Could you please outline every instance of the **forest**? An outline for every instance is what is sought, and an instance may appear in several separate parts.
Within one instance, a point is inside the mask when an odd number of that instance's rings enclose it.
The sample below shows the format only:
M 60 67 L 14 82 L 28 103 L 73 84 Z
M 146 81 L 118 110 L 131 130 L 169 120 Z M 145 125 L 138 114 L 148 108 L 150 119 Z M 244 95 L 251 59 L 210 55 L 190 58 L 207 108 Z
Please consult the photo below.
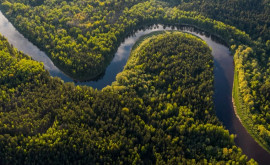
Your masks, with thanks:
M 158 23 L 173 24 L 181 22 L 189 24 L 195 24 L 190 19 L 198 18 L 205 23 L 207 17 L 211 18 L 219 14 L 215 13 L 211 13 L 207 10 L 202 12 L 201 16 L 199 12 L 194 12 L 193 9 L 199 9 L 198 5 L 203 6 L 207 4 L 217 4 L 213 2 L 204 2 L 205 4 L 198 4 L 191 2 L 179 3 L 183 1 L 177 1 L 169 2 L 154 0 L 147 1 L 143 0 L 125 0 L 116 1 L 108 0 L 104 1 L 96 0 L 65 1 L 59 0 L 48 0 L 44 1 L 32 0 L 1 0 L 2 3 L 0 7 L 4 13 L 24 35 L 47 53 L 57 66 L 67 74 L 78 80 L 88 80 L 100 74 L 104 70 L 111 60 L 117 48 L 126 35 L 130 33 L 135 29 L 148 24 Z M 265 27 L 261 27 L 260 23 L 256 24 L 258 30 L 253 32 L 254 35 L 259 33 L 267 38 L 269 31 L 265 30 L 269 24 L 269 20 L 264 20 L 270 12 L 266 6 L 264 10 L 258 7 L 262 13 L 258 14 L 253 14 L 248 23 L 252 19 L 260 19 Z M 256 26 L 247 27 L 239 24 L 243 22 L 247 22 L 247 20 L 238 20 L 247 18 L 244 16 L 239 18 L 238 13 L 234 13 L 233 19 L 237 14 L 234 23 L 227 22 L 233 25 L 237 25 L 241 30 L 250 31 Z M 250 5 L 250 8 L 245 8 L 249 14 L 258 12 L 253 12 L 254 6 Z M 233 2 L 229 5 L 236 9 L 244 3 L 244 1 L 236 6 Z M 224 2 L 215 8 L 219 11 L 222 6 L 229 6 Z M 223 13 L 230 13 L 237 10 L 227 9 Z M 221 15 L 218 20 L 223 20 L 229 15 Z M 172 20 L 175 16 L 180 16 L 184 19 Z M 212 11 L 212 7 L 204 7 L 208 8 Z M 182 4 L 173 6 L 171 4 L 178 4 Z M 200 18 L 202 15 L 206 18 Z M 263 5 L 262 2 L 257 4 Z
M 51 78 L 40 63 L 33 61 L 26 55 L 16 50 L 1 36 L 0 123 L 1 162 L 5 164 L 17 164 L 34 162 L 44 163 L 45 155 L 51 155 L 46 163 L 65 160 L 81 165 L 89 159 L 101 164 L 116 161 L 120 163 L 138 164 L 148 162 L 164 164 L 179 161 L 189 164 L 208 162 L 215 164 L 219 162 L 239 162 L 244 165 L 247 159 L 233 143 L 234 137 L 226 131 L 216 117 L 213 107 L 213 66 L 209 47 L 194 37 L 183 34 L 162 34 L 153 40 L 146 39 L 143 46 L 139 44 L 134 48 L 124 71 L 116 77 L 117 81 L 100 91 L 88 87 L 76 86 L 71 83 L 64 83 L 58 78 Z M 270 0 L 118 0 L 0 0 L 0 8 L 3 13 L 23 35 L 45 52 L 62 71 L 76 80 L 89 80 L 103 72 L 112 59 L 118 47 L 125 38 L 141 27 L 154 24 L 175 25 L 191 25 L 222 38 L 234 56 L 235 76 L 233 95 L 237 113 L 246 129 L 265 150 L 270 151 L 270 11 Z M 203 54 L 207 59 L 194 58 Z M 190 64 L 190 60 L 196 60 L 196 66 Z M 179 47 L 175 42 L 181 42 L 183 47 Z M 192 141 L 186 137 L 193 137 Z M 165 49 L 167 46 L 174 49 Z M 195 138 L 200 134 L 200 139 Z M 176 64 L 181 63 L 182 67 Z
M 27 56 L 13 48 L 4 37 L 1 37 L 0 48 L 1 70 L 0 74 L 1 78 L 0 135 L 0 160 L 1 164 L 67 164 L 105 164 L 109 163 L 124 164 L 173 164 L 180 162 L 185 164 L 204 163 L 222 164 L 226 163 L 255 164 L 254 160 L 248 161 L 246 156 L 241 153 L 241 149 L 234 145 L 234 136 L 229 134 L 218 120 L 213 107 L 213 62 L 211 51 L 205 42 L 195 36 L 178 32 L 166 32 L 160 34 L 156 34 L 144 40 L 134 48 L 124 71 L 117 76 L 117 81 L 100 91 L 84 86 L 76 86 L 72 83 L 64 83 L 58 78 L 51 78 L 48 72 L 44 70 L 41 63 L 33 61 Z

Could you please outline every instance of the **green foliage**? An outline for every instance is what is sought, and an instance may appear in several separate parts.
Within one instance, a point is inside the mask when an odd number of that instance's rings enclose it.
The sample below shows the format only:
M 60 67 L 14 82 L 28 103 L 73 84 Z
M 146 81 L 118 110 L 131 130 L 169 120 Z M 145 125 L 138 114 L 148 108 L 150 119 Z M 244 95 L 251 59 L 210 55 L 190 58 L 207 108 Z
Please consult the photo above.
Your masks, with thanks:
M 111 60 L 117 48 L 125 37 L 139 27 L 159 23 L 170 25 L 186 24 L 198 27 L 222 38 L 231 49 L 234 55 L 236 70 L 235 74 L 239 87 L 238 93 L 233 96 L 239 97 L 239 107 L 246 107 L 238 109 L 242 121 L 257 140 L 268 149 L 270 145 L 270 124 L 269 102 L 270 62 L 269 20 L 270 10 L 269 0 L 205 0 L 201 1 L 195 0 L 99 0 L 70 0 L 66 1 L 56 0 L 0 0 L 0 8 L 13 24 L 28 38 L 46 52 L 55 63 L 66 73 L 79 80 L 84 80 L 95 77 L 103 71 Z M 167 59 L 155 52 L 156 59 L 150 59 L 137 64 L 139 58 L 129 59 L 137 65 L 128 64 L 126 71 L 118 75 L 117 82 L 113 89 L 119 91 L 131 90 L 138 97 L 145 100 L 150 105 L 149 109 L 153 109 L 152 104 L 161 109 L 166 109 L 166 113 L 157 117 L 168 116 L 175 112 L 174 106 L 175 96 L 183 91 L 182 87 L 176 88 L 174 83 L 167 86 L 169 81 L 175 81 L 172 77 L 168 77 L 170 71 L 177 72 L 171 68 L 167 73 L 165 68 L 170 66 L 170 62 L 177 59 Z M 10 46 L 6 46 L 4 52 L 1 52 L 1 61 L 4 61 L 1 70 L 1 83 L 11 87 L 15 86 L 22 87 L 20 83 L 35 80 L 36 85 L 42 82 L 41 66 L 35 62 L 22 60 L 16 66 L 14 58 L 7 57 L 8 52 L 20 60 L 22 55 L 18 52 L 14 53 Z M 0 97 L 1 101 L 6 101 L 16 108 L 14 101 L 9 98 L 9 91 L 3 90 Z M 154 156 L 157 162 L 163 162 L 162 156 L 158 152 Z M 33 69 L 33 77 L 24 77 L 18 70 L 27 75 Z M 21 132 L 26 133 L 35 133 L 36 128 L 32 130 L 29 124 L 29 129 Z M 141 159 L 134 153 L 132 157 L 135 163 Z M 166 99 L 166 104 L 159 105 L 160 99 Z M 133 109 L 126 107 L 129 111 L 121 109 L 127 115 Z M 49 122 L 39 127 L 45 128 L 53 122 Z M 152 76 L 149 72 L 159 72 L 159 75 Z M 157 59 L 164 60 L 166 64 L 161 65 Z M 212 109 L 207 108 L 202 111 L 211 113 Z M 5 71 L 5 66 L 13 66 L 10 70 Z M 182 72 L 188 79 L 189 72 Z M 15 91 L 14 98 L 20 98 Z M 180 94 L 186 97 L 188 93 L 184 92 Z M 190 101 L 197 104 L 198 99 Z M 212 98 L 207 96 L 206 103 Z M 32 99 L 27 104 L 34 103 Z M 55 97 L 56 101 L 62 97 Z M 189 61 L 195 59 L 188 57 Z M 61 80 L 53 80 L 57 83 Z M 161 87 L 168 89 L 163 91 Z M 147 67 L 146 63 L 152 64 Z M 54 105 L 48 104 L 49 108 Z M 143 79 L 141 83 L 136 82 Z M 11 92 L 15 90 L 9 88 Z M 194 90 L 190 89 L 189 93 Z M 55 113 L 50 115 L 55 116 Z
M 270 26 L 269 28 L 270 21 L 268 18 L 270 14 L 270 1 L 268 0 L 209 0 L 205 0 L 201 1 L 197 0 L 170 0 L 170 5 L 177 6 L 179 9 L 187 11 L 195 11 L 199 13 L 204 16 L 211 18 L 215 20 L 221 21 L 227 24 L 235 26 L 251 35 L 253 39 L 261 38 L 264 40 L 270 39 Z M 161 0 L 166 1 L 168 0 Z
M 1 0 L 1 9 L 15 26 L 28 38 L 42 49 L 45 50 L 52 60 L 66 73 L 79 80 L 86 80 L 94 77 L 100 74 L 104 70 L 111 60 L 117 48 L 126 35 L 133 32 L 137 28 L 143 25 L 158 23 L 171 24 L 188 24 L 200 27 L 223 37 L 227 42 L 232 38 L 238 41 L 247 42 L 247 36 L 242 32 L 234 28 L 202 16 L 195 12 L 189 12 L 180 10 L 174 7 L 168 7 L 167 3 L 154 0 L 147 0 L 103 1 L 82 0 L 76 1 L 63 1 L 57 0 L 35 1 L 29 1 L 21 0 L 17 1 L 11 0 Z M 36 5 L 38 1 L 40 4 Z
M 213 110 L 213 62 L 210 51 L 205 42 L 189 34 L 169 32 L 148 38 L 134 50 L 124 71 L 118 75 L 117 82 L 101 91 L 94 90 L 90 87 L 76 86 L 71 83 L 64 83 L 57 78 L 51 78 L 40 63 L 32 61 L 26 56 L 10 47 L 6 40 L 1 37 L 1 69 L 0 76 L 5 77 L 5 82 L 0 82 L 1 98 L 6 100 L 0 102 L 0 164 L 133 164 L 174 164 L 180 162 L 184 164 L 204 163 L 221 164 L 247 163 L 247 157 L 241 154 L 241 150 L 234 145 L 234 136 L 229 134 L 218 121 Z

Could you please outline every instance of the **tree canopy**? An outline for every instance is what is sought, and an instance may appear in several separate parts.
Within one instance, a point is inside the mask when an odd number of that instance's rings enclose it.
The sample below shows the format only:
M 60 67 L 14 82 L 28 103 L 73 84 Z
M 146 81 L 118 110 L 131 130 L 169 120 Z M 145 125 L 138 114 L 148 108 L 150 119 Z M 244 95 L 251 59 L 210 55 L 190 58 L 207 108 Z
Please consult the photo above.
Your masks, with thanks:
M 204 163 L 220 164 L 229 163 L 256 163 L 252 160 L 248 161 L 246 156 L 242 154 L 240 149 L 234 145 L 234 136 L 229 134 L 217 119 L 213 106 L 213 61 L 210 50 L 205 42 L 194 36 L 178 32 L 167 32 L 161 34 L 157 34 L 144 40 L 134 48 L 125 70 L 117 76 L 116 82 L 100 91 L 84 86 L 76 86 L 72 83 L 63 83 L 60 79 L 50 77 L 48 72 L 44 70 L 42 64 L 31 60 L 29 57 L 17 51 L 2 37 L 0 41 L 1 77 L 0 135 L 0 164 L 105 164 L 109 163 L 124 164 L 173 164 L 181 162 L 185 164 Z

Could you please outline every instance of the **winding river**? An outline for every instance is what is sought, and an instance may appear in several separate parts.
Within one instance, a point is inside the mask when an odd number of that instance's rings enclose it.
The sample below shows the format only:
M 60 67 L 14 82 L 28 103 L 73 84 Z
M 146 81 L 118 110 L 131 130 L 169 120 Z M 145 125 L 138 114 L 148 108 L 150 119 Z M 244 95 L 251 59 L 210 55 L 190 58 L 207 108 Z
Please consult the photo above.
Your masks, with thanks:
M 235 141 L 236 145 L 240 147 L 247 156 L 254 159 L 262 165 L 267 165 L 270 161 L 270 154 L 267 152 L 255 142 L 253 138 L 249 135 L 236 116 L 234 112 L 232 101 L 232 90 L 234 70 L 233 58 L 228 48 L 221 43 L 216 38 L 201 31 L 196 30 L 191 27 L 182 27 L 178 30 L 190 33 L 199 37 L 205 41 L 212 49 L 212 54 L 214 58 L 214 89 L 215 87 L 214 101 L 216 112 L 219 119 L 230 132 L 237 135 Z M 115 79 L 117 74 L 122 71 L 128 59 L 132 47 L 139 38 L 154 31 L 169 30 L 175 29 L 172 27 L 164 27 L 160 25 L 156 25 L 146 29 L 137 31 L 132 35 L 126 38 L 117 51 L 114 58 L 103 75 L 97 81 L 83 82 L 76 82 L 76 85 L 84 85 L 91 86 L 94 88 L 101 89 L 106 86 L 111 84 Z M 41 51 L 14 28 L 13 26 L 0 11 L 0 33 L 5 36 L 12 45 L 18 49 L 31 56 L 34 60 L 43 62 L 46 70 L 48 70 L 53 77 L 57 76 L 66 82 L 73 82 L 74 80 L 68 77 L 55 66 L 45 53 Z

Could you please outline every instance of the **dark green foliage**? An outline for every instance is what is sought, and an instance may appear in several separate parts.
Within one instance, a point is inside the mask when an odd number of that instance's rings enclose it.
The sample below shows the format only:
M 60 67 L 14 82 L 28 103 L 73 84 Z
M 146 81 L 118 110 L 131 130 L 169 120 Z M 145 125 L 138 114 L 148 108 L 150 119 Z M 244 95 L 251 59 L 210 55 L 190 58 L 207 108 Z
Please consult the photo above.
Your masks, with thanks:
M 173 25 L 178 24 L 187 24 L 196 26 L 220 37 L 227 43 L 234 55 L 237 76 L 239 84 L 239 97 L 241 101 L 241 105 L 245 109 L 240 116 L 247 128 L 266 149 L 270 146 L 269 104 L 270 60 L 269 21 L 270 9 L 269 0 L 169 0 L 70 0 L 66 1 L 58 0 L 1 0 L 1 9 L 13 24 L 28 38 L 34 43 L 47 52 L 53 61 L 66 73 L 77 79 L 83 80 L 95 77 L 103 71 L 111 60 L 117 48 L 125 37 L 137 28 L 151 24 L 160 23 Z M 125 82 L 124 86 L 128 86 L 136 96 L 144 100 L 149 105 L 159 104 L 160 99 L 156 95 L 161 95 L 172 102 L 177 101 L 172 98 L 172 93 L 176 94 L 178 89 L 175 85 L 166 86 L 166 81 L 175 81 L 167 72 L 176 71 L 173 67 L 169 69 L 163 76 L 146 74 L 155 71 L 159 72 L 162 67 L 170 66 L 169 62 L 178 59 L 165 59 L 160 56 L 156 56 L 167 63 L 163 65 L 154 59 L 147 59 L 150 61 L 140 61 L 145 64 L 151 62 L 151 66 L 138 65 L 137 71 L 142 67 L 146 71 L 143 83 L 137 83 L 135 79 L 133 84 L 129 84 L 130 81 L 139 76 L 141 72 L 133 72 L 131 80 L 118 80 L 120 84 Z M 36 80 L 35 84 L 42 83 L 41 73 L 26 77 L 16 72 L 22 66 L 22 62 L 10 70 L 8 74 L 4 74 L 0 81 L 8 86 L 16 86 L 21 87 L 21 81 L 24 82 Z M 30 125 L 22 133 L 31 133 L 47 128 L 53 122 L 45 122 L 41 124 L 37 124 L 35 129 Z M 14 92 L 14 98 L 8 98 L 5 91 L 1 96 L 2 100 L 7 101 L 7 106 L 16 107 L 15 103 L 10 99 L 22 99 Z M 53 118 L 57 113 L 46 112 L 42 115 L 47 118 Z M 16 60 L 11 63 L 9 57 L 1 69 L 11 64 L 15 64 Z M 163 87 L 171 90 L 168 95 L 161 90 L 155 90 Z M 194 91 L 193 87 L 187 90 L 187 94 Z M 27 75 L 30 68 L 21 73 Z M 196 98 L 189 103 L 198 103 Z M 196 90 L 202 91 L 204 84 Z M 146 99 L 151 96 L 153 103 Z M 36 103 L 31 100 L 26 104 Z M 33 73 L 40 73 L 38 69 Z M 48 104 L 48 109 L 53 105 Z M 11 134 L 12 130 L 6 130 Z M 161 77 L 165 82 L 160 81 Z M 53 80 L 60 83 L 60 80 Z M 123 88 L 121 85 L 116 88 Z
M 0 164 L 7 164 L 151 164 L 200 163 L 229 163 L 238 162 L 242 164 L 247 163 L 247 157 L 241 154 L 241 150 L 235 146 L 233 141 L 234 137 L 227 132 L 216 119 L 212 101 L 213 87 L 213 63 L 210 50 L 204 42 L 191 35 L 179 33 L 166 33 L 151 38 L 140 45 L 134 50 L 125 71 L 118 75 L 117 82 L 101 91 L 94 90 L 89 87 L 76 87 L 70 83 L 63 84 L 58 78 L 52 78 L 45 72 L 40 63 L 32 61 L 9 46 L 6 40 L 1 37 L 1 72 L 0 76 L 5 78 L 5 82 L 1 82 L 0 131 Z M 17 83 L 6 83 L 13 81 Z
M 116 1 L 108 0 L 104 1 L 96 0 L 63 1 L 59 0 L 54 0 L 38 1 L 34 0 L 30 1 L 26 0 L 1 0 L 1 9 L 13 24 L 29 39 L 47 53 L 57 66 L 66 73 L 76 79 L 81 80 L 85 80 L 93 78 L 102 73 L 111 60 L 117 48 L 126 35 L 130 33 L 135 29 L 144 25 L 158 23 L 173 24 L 178 23 L 189 24 L 199 26 L 224 37 L 224 32 L 214 31 L 217 27 L 210 27 L 213 21 L 202 17 L 199 13 L 208 17 L 220 20 L 237 27 L 248 32 L 257 39 L 259 34 L 263 34 L 266 40 L 269 33 L 267 16 L 269 11 L 264 3 L 257 3 L 257 8 L 250 3 L 239 9 L 238 8 L 243 3 L 237 5 L 233 2 L 221 1 L 217 4 L 216 1 L 204 1 L 181 3 L 171 1 L 166 2 L 155 0 L 126 0 Z M 190 12 L 179 10 L 173 7 L 174 5 L 183 10 L 190 10 Z M 220 11 L 223 6 L 227 7 L 221 15 Z M 258 18 L 260 23 L 255 24 Z M 228 17 L 232 22 L 226 21 Z M 261 11 L 261 5 L 265 7 Z M 253 17 L 246 17 L 247 14 Z M 241 39 L 242 43 L 246 40 Z M 259 30 L 252 31 L 256 28 Z M 237 10 L 229 10 L 236 8 Z M 252 21 L 251 25 L 248 23 Z M 199 12 L 193 12 L 194 10 Z M 229 7 L 234 6 L 234 8 Z
M 116 49 L 124 35 L 123 35 L 126 30 L 130 31 L 129 27 L 134 25 L 136 20 L 128 19 L 127 20 L 126 9 L 144 0 L 99 1 L 87 0 L 74 1 L 50 0 L 43 1 L 35 0 L 30 1 L 26 0 L 12 1 L 0 1 L 2 4 L 1 10 L 6 11 L 6 13 L 11 20 L 18 23 L 14 25 L 22 31 L 24 35 L 35 43 L 41 48 L 46 51 L 52 60 L 64 71 L 75 78 L 82 80 L 93 78 L 101 73 L 111 60 Z
M 232 25 L 246 32 L 251 35 L 255 39 L 261 39 L 266 40 L 270 38 L 270 21 L 269 17 L 270 13 L 270 0 L 172 0 L 166 1 L 168 0 L 161 0 L 165 2 L 169 2 L 170 5 L 177 6 L 179 9 L 187 11 L 196 11 L 205 16 L 211 18 L 215 20 L 221 21 L 227 24 Z

